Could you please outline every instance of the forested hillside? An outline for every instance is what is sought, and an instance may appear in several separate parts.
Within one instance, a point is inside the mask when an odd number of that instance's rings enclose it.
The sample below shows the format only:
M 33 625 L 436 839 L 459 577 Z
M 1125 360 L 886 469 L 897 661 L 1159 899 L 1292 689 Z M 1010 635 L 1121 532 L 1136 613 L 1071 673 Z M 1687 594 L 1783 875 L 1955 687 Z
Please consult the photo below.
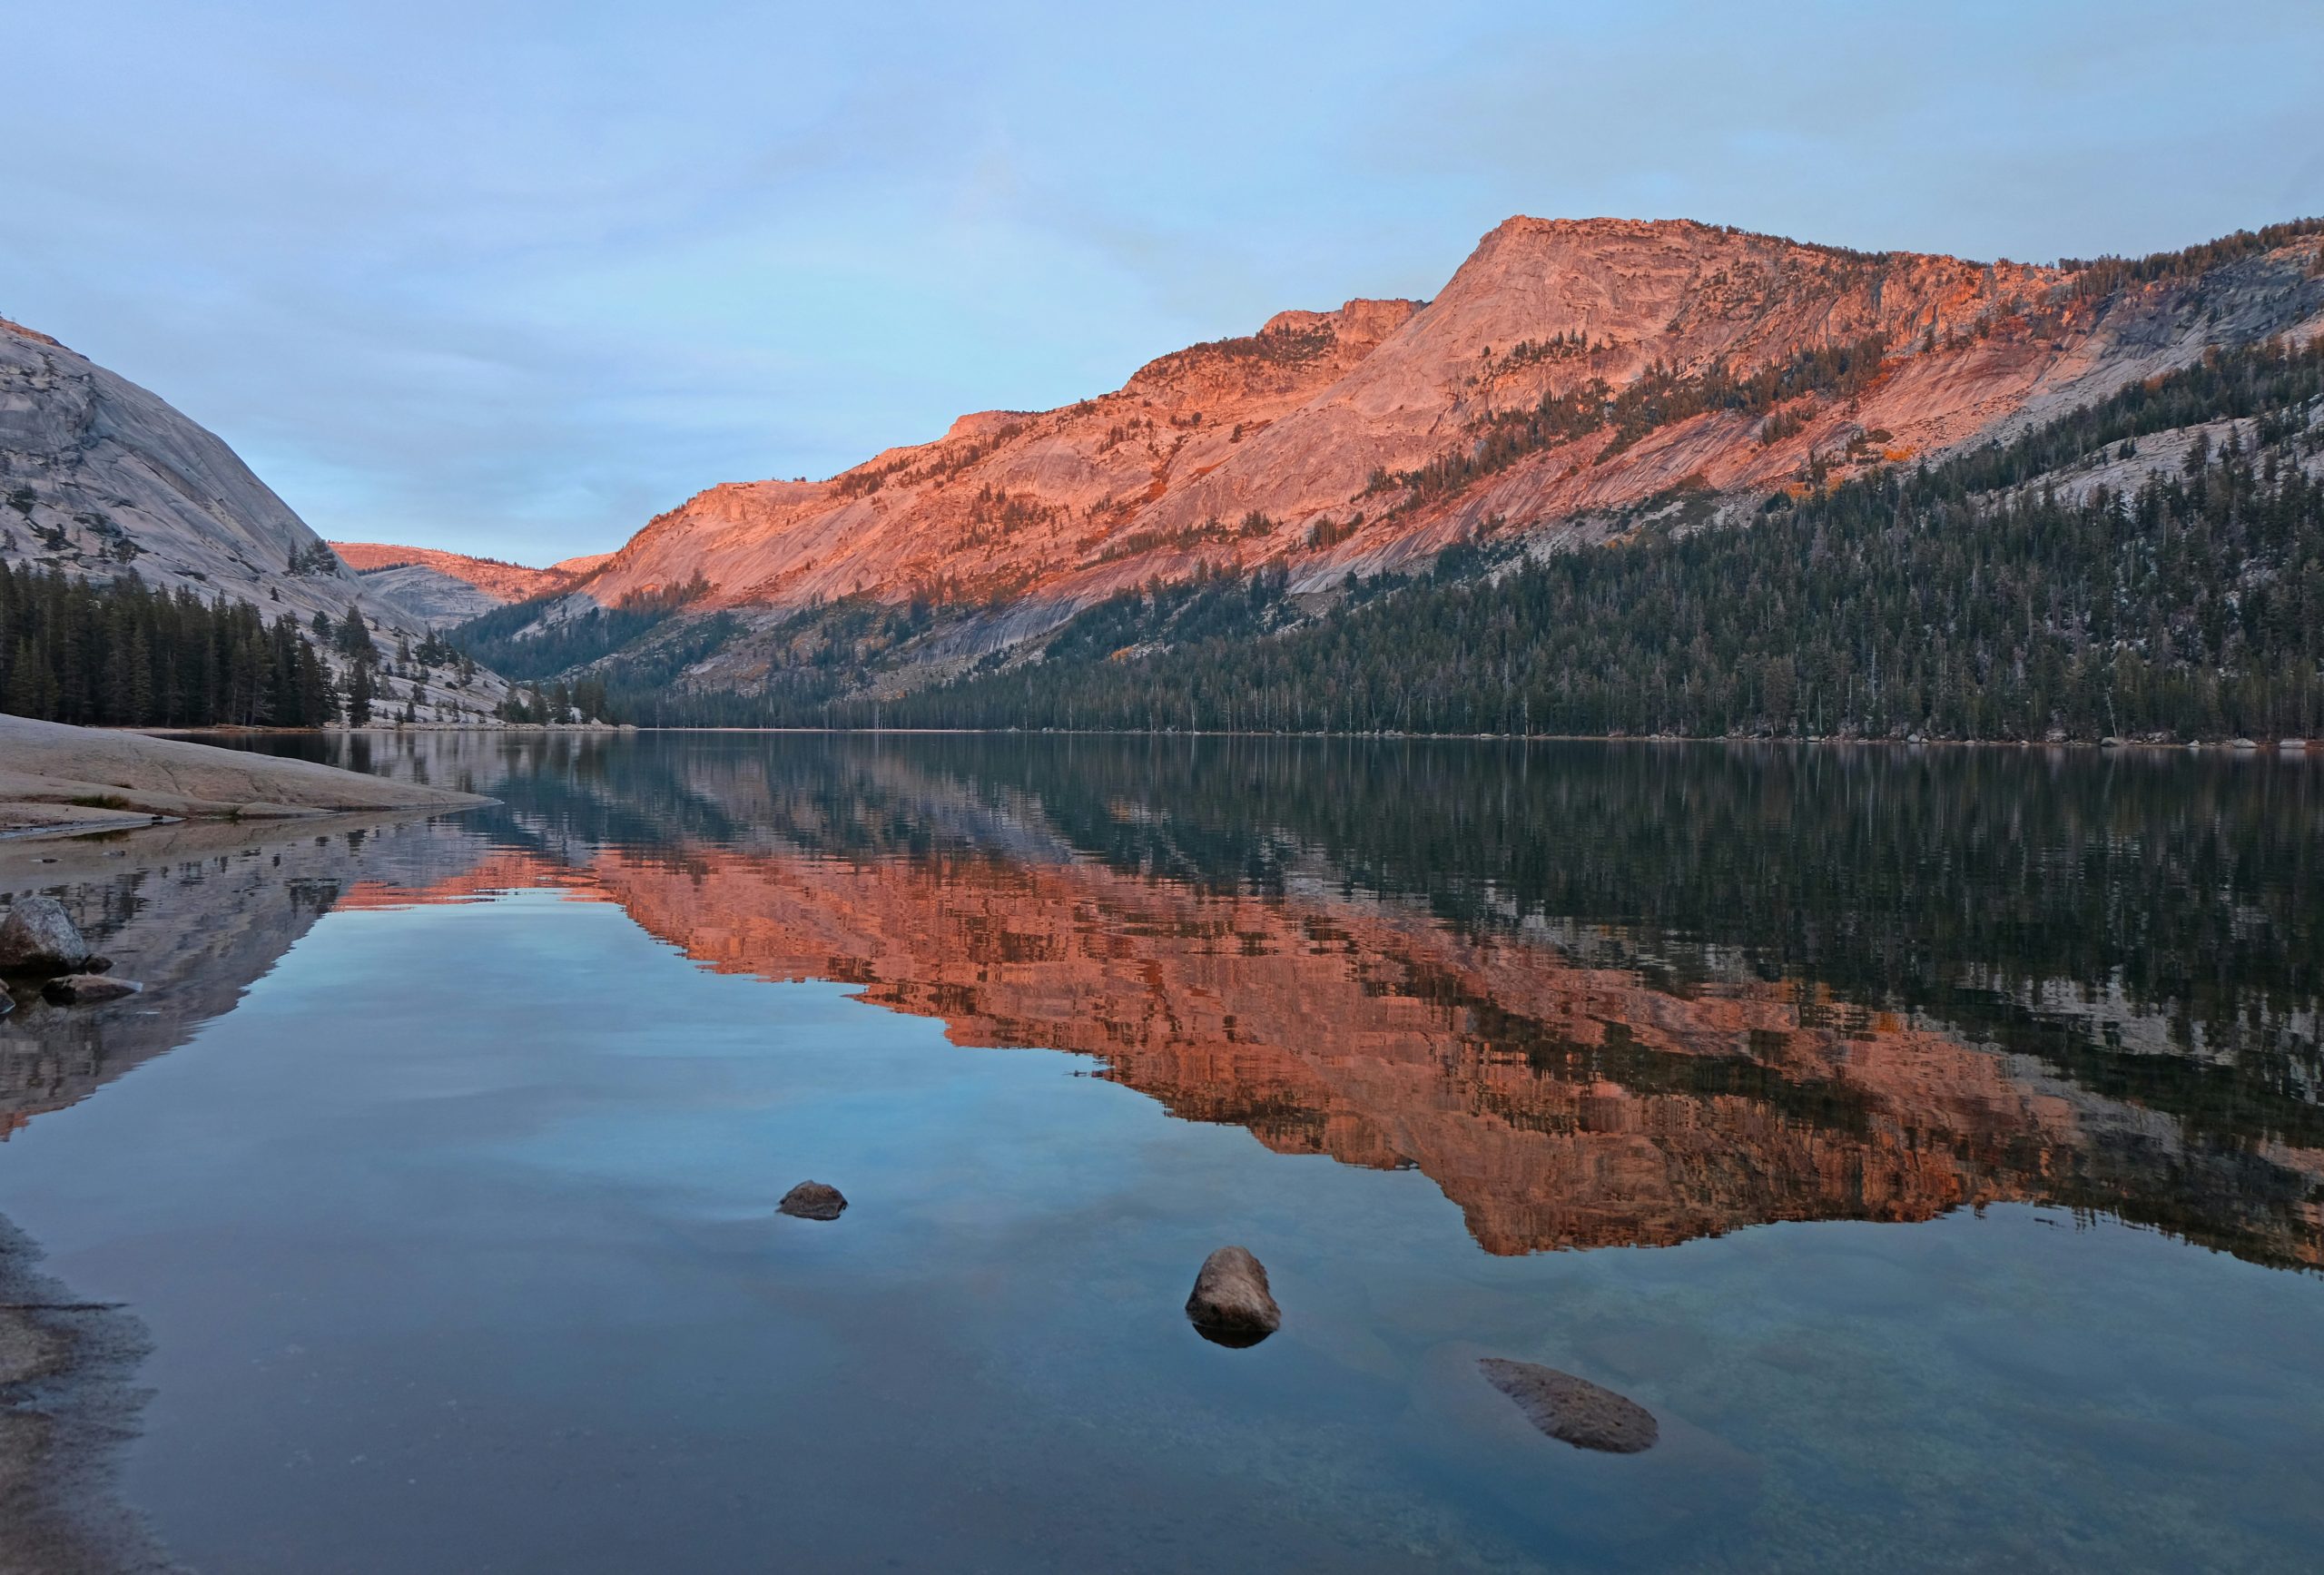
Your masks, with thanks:
M 1420 576 L 1360 580 L 1321 613 L 1274 575 L 1145 589 L 1088 608 L 1049 641 L 1042 654 L 920 693 L 866 696 L 842 660 L 775 670 L 764 695 L 682 699 L 639 690 L 625 700 L 637 720 L 713 720 L 798 724 L 1426 733 L 1848 735 L 1945 738 L 2324 736 L 2324 343 L 2227 350 L 1998 444 L 1793 496 L 1777 493 L 1750 526 L 1691 527 L 1682 486 L 1607 546 L 1541 555 L 1482 545 L 1452 548 Z M 872 649 L 906 609 L 866 607 L 862 649 Z

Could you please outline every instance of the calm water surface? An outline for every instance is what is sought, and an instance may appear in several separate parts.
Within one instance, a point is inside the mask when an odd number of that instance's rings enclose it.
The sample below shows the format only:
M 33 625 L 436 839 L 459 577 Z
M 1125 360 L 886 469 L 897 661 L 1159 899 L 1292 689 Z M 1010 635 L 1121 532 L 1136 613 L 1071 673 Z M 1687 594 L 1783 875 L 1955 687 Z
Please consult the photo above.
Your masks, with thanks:
M 128 1303 L 152 1331 L 146 1432 L 125 1454 L 124 1492 L 190 1565 L 219 1570 L 2302 1570 L 2324 1543 L 2324 771 L 2294 758 L 693 734 L 554 738 L 450 734 L 270 743 L 498 796 L 497 807 L 407 823 L 187 828 L 105 863 L 0 864 L 0 888 L 59 890 L 148 993 L 126 1004 L 0 1019 L 0 1205 L 78 1294 Z M 1541 1437 L 1475 1370 L 1487 1354 L 1543 1362 L 1620 1390 L 1661 1419 L 1650 1453 L 1598 1456 Z M 1178 1310 L 1203 1255 L 1237 1241 L 1268 1265 L 1286 1324 L 1249 1351 L 1205 1344 Z M 838 1184 L 853 1204 L 837 1225 L 783 1219 L 773 1205 L 803 1177 Z

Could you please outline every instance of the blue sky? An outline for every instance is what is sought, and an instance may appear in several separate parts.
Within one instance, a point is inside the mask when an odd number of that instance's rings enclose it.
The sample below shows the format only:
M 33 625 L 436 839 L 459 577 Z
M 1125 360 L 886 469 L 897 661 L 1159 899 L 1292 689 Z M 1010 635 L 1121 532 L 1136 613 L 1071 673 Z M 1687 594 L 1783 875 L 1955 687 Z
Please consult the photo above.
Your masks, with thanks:
M 540 561 L 615 546 L 653 514 L 717 481 L 832 472 L 889 444 L 932 438 L 963 409 L 1046 407 L 1111 388 L 1154 354 L 1354 295 L 1433 294 L 1487 229 L 1512 213 L 1690 217 L 1850 245 L 2030 258 L 2161 249 L 2324 208 L 2324 6 L 2309 4 L 1734 6 L 1717 4 L 1127 6 L 408 4 L 76 3 L 12 8 L 0 307 L 155 390 L 226 438 L 319 531 Z

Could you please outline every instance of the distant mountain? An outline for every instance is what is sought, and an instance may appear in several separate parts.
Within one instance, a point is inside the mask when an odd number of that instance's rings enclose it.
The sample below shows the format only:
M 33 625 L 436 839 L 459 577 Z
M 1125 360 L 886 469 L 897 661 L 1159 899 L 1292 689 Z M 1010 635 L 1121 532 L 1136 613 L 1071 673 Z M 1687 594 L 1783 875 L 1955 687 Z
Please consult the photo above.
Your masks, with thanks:
M 437 626 L 464 622 L 503 605 L 565 589 L 611 555 L 574 557 L 543 569 L 442 550 L 381 544 L 333 541 L 330 546 L 366 585 Z
M 338 621 L 359 607 L 388 653 L 424 637 L 431 620 L 354 572 L 219 438 L 162 399 L 35 330 L 0 319 L 0 562 L 101 582 L 132 575 L 155 588 L 250 604 L 270 620 L 288 612 L 305 628 L 318 612 Z M 418 686 L 419 715 L 491 714 L 510 692 L 490 671 L 460 681 L 452 670 L 409 667 L 395 675 L 398 702 Z
M 1149 363 L 1118 390 L 1055 410 L 965 415 L 935 442 L 891 449 L 825 482 L 763 481 L 717 486 L 652 522 L 574 594 L 540 603 L 532 627 L 560 626 L 560 658 L 608 657 L 653 684 L 756 694 L 807 665 L 857 673 L 862 695 L 912 688 L 1037 648 L 1077 614 L 1149 584 L 1269 575 L 1294 597 L 1334 595 L 1354 576 L 1414 569 L 1452 546 L 1486 541 L 1541 552 L 1618 539 L 1683 497 L 1685 529 L 1749 522 L 1769 496 L 1801 496 L 1845 477 L 1909 467 L 2017 432 L 2225 348 L 2313 332 L 2324 317 L 2319 226 L 2290 224 L 2157 258 L 2036 265 L 1905 253 L 1864 253 L 1686 221 L 1515 220 L 1495 228 L 1433 300 L 1353 300 L 1334 311 L 1285 311 L 1250 336 L 1196 346 Z M 664 615 L 602 621 L 595 643 L 571 626 L 624 604 Z M 500 615 L 495 637 L 523 639 Z

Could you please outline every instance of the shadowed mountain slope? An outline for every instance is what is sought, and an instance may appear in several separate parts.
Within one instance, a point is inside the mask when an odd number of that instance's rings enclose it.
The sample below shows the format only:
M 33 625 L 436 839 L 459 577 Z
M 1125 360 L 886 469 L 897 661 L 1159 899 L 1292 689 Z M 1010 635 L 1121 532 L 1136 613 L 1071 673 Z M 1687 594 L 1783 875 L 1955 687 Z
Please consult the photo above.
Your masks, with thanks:
M 158 590 L 250 604 L 270 620 L 289 613 L 304 628 L 318 613 L 338 621 L 358 608 L 392 648 L 399 637 L 420 638 L 431 622 L 350 568 L 223 441 L 158 397 L 36 331 L 0 319 L 0 561 L 92 581 L 133 575 Z M 455 686 L 448 674 L 419 674 L 425 712 L 459 705 L 487 719 L 508 692 L 497 675 L 484 671 Z

